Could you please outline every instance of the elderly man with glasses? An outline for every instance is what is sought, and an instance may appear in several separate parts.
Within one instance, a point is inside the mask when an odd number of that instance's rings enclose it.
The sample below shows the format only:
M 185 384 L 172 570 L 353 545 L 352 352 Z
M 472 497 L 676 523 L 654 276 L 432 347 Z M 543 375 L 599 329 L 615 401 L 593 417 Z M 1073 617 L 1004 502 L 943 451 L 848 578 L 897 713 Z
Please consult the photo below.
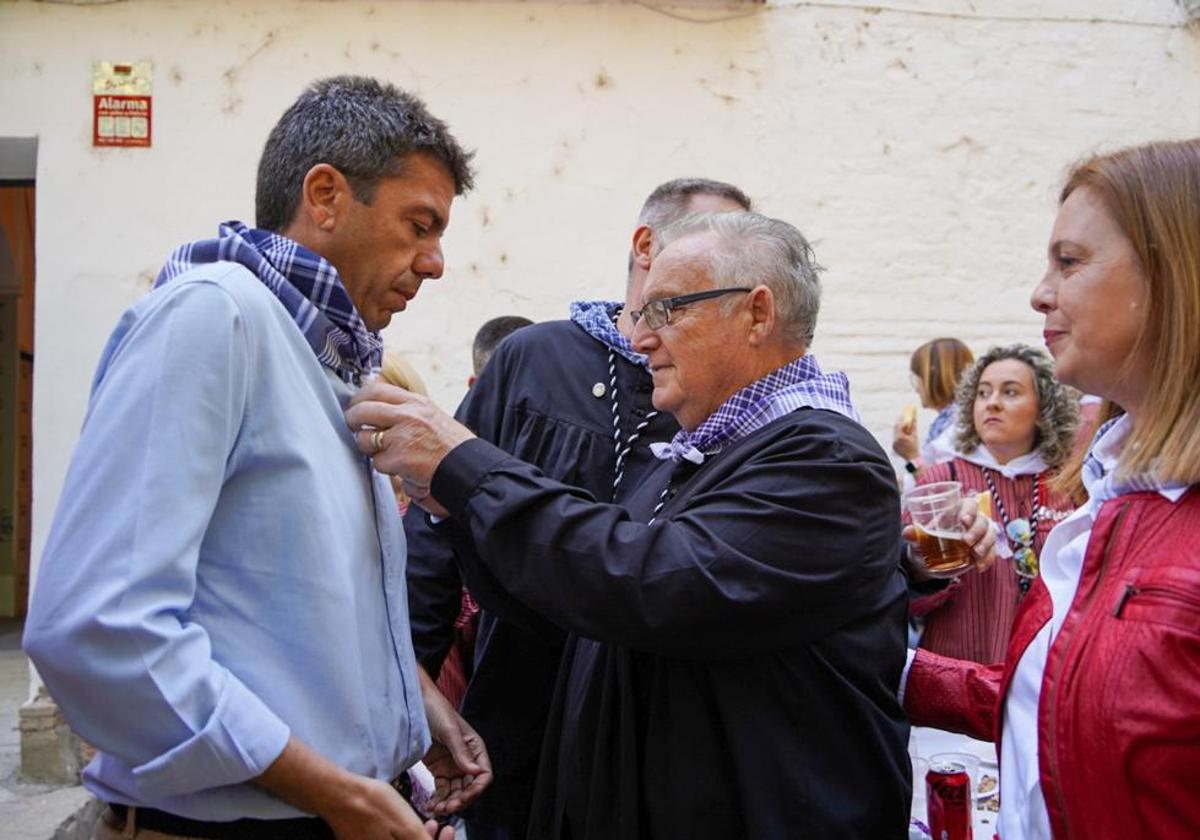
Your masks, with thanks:
M 663 838 L 906 837 L 911 782 L 905 719 L 896 696 L 905 650 L 906 587 L 897 564 L 900 516 L 895 477 L 880 446 L 859 423 L 842 373 L 824 374 L 808 351 L 819 306 L 818 271 L 806 240 L 790 225 L 749 212 L 689 217 L 661 231 L 633 333 L 633 345 L 650 359 L 656 408 L 674 413 L 683 430 L 657 449 L 662 462 L 620 506 L 598 503 L 470 434 L 426 400 L 378 385 L 364 388 L 346 414 L 361 448 L 382 471 L 402 475 L 418 500 L 460 544 L 471 591 L 494 610 L 538 613 L 571 633 L 550 718 L 530 836 L 590 840 Z

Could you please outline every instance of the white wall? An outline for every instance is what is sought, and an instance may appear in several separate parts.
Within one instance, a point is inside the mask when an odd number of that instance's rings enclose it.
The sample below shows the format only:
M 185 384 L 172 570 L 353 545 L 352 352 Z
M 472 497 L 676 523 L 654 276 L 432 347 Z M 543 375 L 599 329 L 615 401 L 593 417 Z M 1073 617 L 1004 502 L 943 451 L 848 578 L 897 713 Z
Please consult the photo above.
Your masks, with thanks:
M 654 10 L 642 6 L 387 2 L 145 2 L 82 6 L 21 2 L 0 4 L 0 136 L 38 135 L 34 556 L 40 553 L 84 409 L 91 373 L 106 336 L 123 308 L 143 293 L 168 250 L 183 240 L 211 236 L 219 220 L 250 217 L 257 155 L 270 126 L 307 81 L 344 71 L 379 75 L 416 91 L 478 152 L 479 188 L 457 204 L 446 242 L 448 269 L 386 333 L 388 341 L 410 353 L 444 406 L 455 406 L 468 372 L 469 341 L 480 322 L 499 313 L 559 318 L 572 298 L 620 296 L 633 217 L 642 198 L 658 181 L 697 173 L 736 182 L 756 197 L 762 211 L 791 220 L 809 235 L 829 272 L 815 350 L 825 367 L 846 369 L 869 428 L 887 442 L 894 413 L 909 400 L 907 358 L 913 346 L 936 335 L 957 334 L 979 351 L 998 341 L 1040 342 L 1040 321 L 1026 302 L 1041 269 L 1056 185 L 1067 163 L 1087 151 L 1149 139 L 1200 134 L 1200 34 L 1185 28 L 1175 0 L 908 0 L 906 12 L 855 2 Z M 90 147 L 91 63 L 97 59 L 154 61 L 154 148 L 101 150 Z

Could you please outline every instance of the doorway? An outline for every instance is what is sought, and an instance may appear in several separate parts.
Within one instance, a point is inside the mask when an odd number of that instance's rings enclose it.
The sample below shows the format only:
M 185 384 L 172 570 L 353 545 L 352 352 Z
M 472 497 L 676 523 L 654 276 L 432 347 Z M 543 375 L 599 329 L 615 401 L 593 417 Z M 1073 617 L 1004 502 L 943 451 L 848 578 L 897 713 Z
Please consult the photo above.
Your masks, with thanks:
M 28 600 L 29 584 L 32 484 L 32 388 L 34 363 L 35 183 L 36 140 L 28 138 L 0 138 L 0 618 L 24 617 Z

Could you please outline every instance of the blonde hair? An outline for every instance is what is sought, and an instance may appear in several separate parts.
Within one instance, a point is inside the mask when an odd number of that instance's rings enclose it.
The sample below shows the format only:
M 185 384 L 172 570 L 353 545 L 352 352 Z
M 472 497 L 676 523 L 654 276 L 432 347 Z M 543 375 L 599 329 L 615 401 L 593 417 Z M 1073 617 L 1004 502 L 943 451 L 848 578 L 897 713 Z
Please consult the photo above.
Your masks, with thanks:
M 428 389 L 413 365 L 399 352 L 390 348 L 385 348 L 383 356 L 381 375 L 388 383 L 423 396 L 428 396 Z
M 1200 138 L 1181 141 L 1151 143 L 1089 158 L 1073 167 L 1060 194 L 1060 205 L 1077 189 L 1087 188 L 1099 199 L 1130 242 L 1146 282 L 1148 301 L 1145 319 L 1129 358 L 1145 353 L 1151 364 L 1144 403 L 1149 409 L 1139 413 L 1117 469 L 1122 476 L 1151 473 L 1160 481 L 1191 484 L 1200 481 Z
M 423 396 L 428 396 L 428 391 L 422 379 L 414 367 L 400 352 L 390 348 L 385 348 L 380 373 L 381 377 L 388 383 Z M 407 509 L 410 500 L 402 488 L 398 477 L 392 476 L 391 481 L 394 493 L 402 513 Z
M 956 388 L 963 371 L 973 363 L 974 359 L 972 352 L 966 344 L 956 338 L 938 338 L 921 345 L 913 352 L 910 362 L 910 370 L 924 384 L 925 396 L 933 408 L 943 409 L 954 401 Z

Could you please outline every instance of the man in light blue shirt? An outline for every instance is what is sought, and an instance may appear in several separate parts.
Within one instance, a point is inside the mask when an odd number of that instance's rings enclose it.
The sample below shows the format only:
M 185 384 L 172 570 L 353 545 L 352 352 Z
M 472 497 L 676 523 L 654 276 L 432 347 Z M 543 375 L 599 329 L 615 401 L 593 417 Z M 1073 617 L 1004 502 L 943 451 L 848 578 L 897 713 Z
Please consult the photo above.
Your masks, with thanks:
M 388 782 L 423 755 L 438 781 L 437 813 L 459 808 L 475 796 L 491 777 L 483 745 L 416 667 L 408 625 L 402 533 L 389 483 L 358 453 L 341 411 L 360 381 L 380 365 L 380 331 L 444 265 L 440 244 L 454 197 L 472 186 L 470 156 L 419 100 L 391 86 L 362 77 L 335 77 L 312 84 L 281 118 L 268 139 L 259 167 L 255 230 L 235 221 L 221 224 L 216 239 L 184 244 L 172 254 L 150 293 L 125 313 L 101 355 L 84 424 L 44 554 L 26 626 L 25 647 L 74 730 L 100 751 L 84 773 L 84 785 L 109 805 L 95 835 L 286 838 L 430 837 L 437 826 L 421 821 Z

